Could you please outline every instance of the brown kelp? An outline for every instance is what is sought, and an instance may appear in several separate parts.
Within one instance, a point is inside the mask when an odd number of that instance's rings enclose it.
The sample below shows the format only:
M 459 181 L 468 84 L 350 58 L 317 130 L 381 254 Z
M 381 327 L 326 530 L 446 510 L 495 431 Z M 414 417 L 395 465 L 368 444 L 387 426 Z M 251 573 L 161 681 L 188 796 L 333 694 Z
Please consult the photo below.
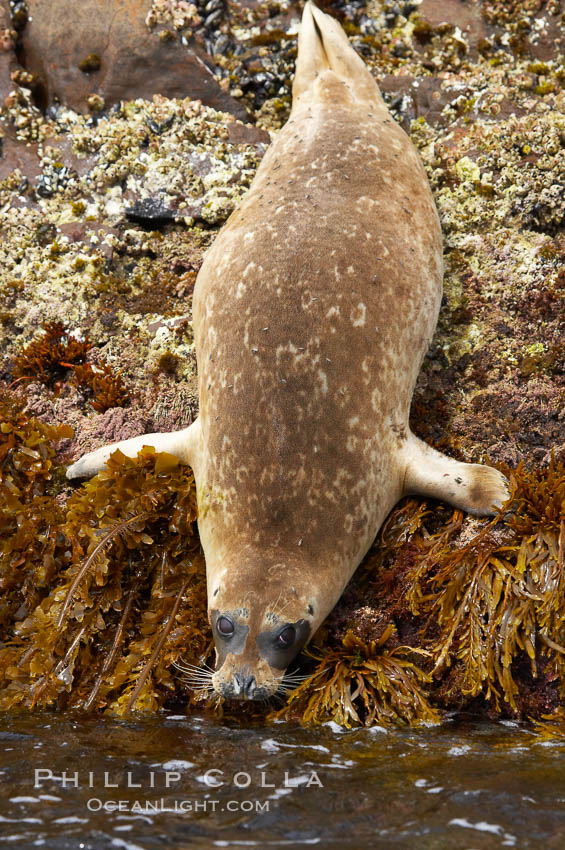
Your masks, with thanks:
M 434 655 L 434 671 L 438 676 L 452 666 L 442 686 L 447 694 L 456 690 L 464 697 L 484 696 L 498 712 L 504 703 L 515 712 L 521 711 L 521 683 L 528 671 L 531 678 L 541 678 L 554 692 L 554 699 L 565 694 L 565 471 L 563 464 L 552 461 L 546 472 L 526 471 L 521 465 L 514 475 L 515 491 L 512 511 L 491 521 L 470 537 L 464 526 L 462 515 L 456 511 L 448 523 L 436 534 L 416 541 L 421 555 L 410 576 L 410 587 L 407 597 L 414 613 L 423 616 L 425 623 L 421 633 L 426 647 Z
M 565 741 L 565 708 L 561 705 L 556 711 L 550 714 L 543 714 L 540 720 L 534 720 L 534 731 L 537 736 L 543 740 L 554 740 Z
M 197 662 L 207 653 L 209 638 L 206 620 L 204 565 L 194 525 L 196 514 L 192 474 L 172 457 L 145 449 L 136 461 L 114 454 L 106 470 L 72 494 L 63 510 L 55 497 L 63 482 L 62 470 L 53 468 L 54 442 L 70 435 L 68 427 L 48 427 L 4 406 L 0 433 L 1 559 L 3 644 L 0 649 L 0 709 L 42 707 L 107 708 L 120 713 L 130 708 L 157 709 L 176 690 L 171 665 L 181 658 Z
M 314 673 L 294 690 L 283 708 L 273 714 L 272 718 L 289 718 L 298 712 L 301 721 L 317 723 L 330 719 L 347 728 L 361 724 L 369 726 L 379 723 L 403 722 L 412 723 L 435 723 L 439 721 L 439 713 L 429 705 L 423 686 L 432 679 L 411 660 L 418 655 L 427 655 L 426 650 L 407 646 L 386 647 L 387 640 L 396 630 L 391 623 L 378 640 L 366 642 L 348 630 L 339 647 L 308 653 L 319 662 Z

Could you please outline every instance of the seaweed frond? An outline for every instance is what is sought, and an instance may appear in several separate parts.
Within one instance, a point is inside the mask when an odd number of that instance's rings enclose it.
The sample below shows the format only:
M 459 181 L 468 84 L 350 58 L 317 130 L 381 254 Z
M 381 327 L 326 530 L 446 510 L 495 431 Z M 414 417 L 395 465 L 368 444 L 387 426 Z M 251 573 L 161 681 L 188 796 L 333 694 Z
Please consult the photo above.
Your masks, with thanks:
M 155 710 L 183 693 L 172 668 L 180 659 L 197 662 L 208 652 L 211 637 L 206 612 L 205 568 L 196 528 L 196 497 L 192 472 L 174 459 L 145 448 L 135 460 L 115 452 L 105 470 L 75 491 L 63 509 L 56 500 L 65 473 L 55 465 L 55 441 L 72 435 L 71 428 L 43 426 L 0 400 L 0 507 L 0 576 L 4 592 L 0 609 L 4 640 L 0 653 L 0 709 L 45 707 L 103 709 L 123 714 L 131 708 Z
M 155 644 L 150 657 L 144 666 L 130 695 L 126 707 L 126 711 L 133 709 L 147 681 L 149 675 L 154 668 L 159 655 L 164 645 L 166 639 L 173 625 L 181 603 L 189 585 L 190 579 L 187 579 L 182 586 L 178 594 L 170 614 Z
M 86 357 L 92 346 L 87 336 L 82 341 L 70 333 L 61 322 L 42 322 L 43 335 L 34 340 L 16 357 L 12 372 L 17 381 L 27 379 L 36 379 L 48 386 L 54 386 L 56 382 L 67 378 L 69 370 L 76 385 L 86 390 L 90 398 L 90 405 L 98 412 L 104 412 L 109 408 L 122 406 L 130 399 L 119 371 L 116 375 L 110 365 L 103 361 L 96 366 L 86 362 Z
M 540 720 L 532 719 L 534 723 L 534 734 L 543 741 L 554 741 L 565 742 L 565 708 L 561 705 L 556 711 L 551 714 L 543 714 Z
M 64 621 L 68 608 L 72 601 L 73 595 L 80 581 L 92 565 L 99 566 L 105 551 L 111 544 L 114 539 L 119 535 L 125 536 L 129 528 L 149 518 L 150 512 L 146 511 L 132 516 L 113 521 L 108 528 L 100 529 L 104 532 L 99 542 L 95 544 L 87 557 L 80 566 L 78 571 L 69 588 L 57 620 L 57 626 L 60 628 Z
M 16 357 L 13 371 L 14 377 L 32 377 L 46 384 L 50 384 L 59 378 L 70 368 L 78 364 L 83 364 L 91 345 L 88 339 L 80 340 L 68 333 L 64 325 L 60 322 L 45 322 L 41 325 L 44 332 L 42 336 L 34 340 Z
M 378 641 L 366 642 L 349 631 L 338 648 L 308 653 L 319 662 L 313 674 L 292 692 L 286 705 L 269 717 L 286 719 L 299 712 L 302 722 L 320 723 L 331 720 L 347 728 L 355 725 L 400 722 L 412 724 L 439 722 L 439 713 L 428 703 L 423 684 L 432 680 L 412 659 L 416 654 L 427 655 L 427 651 L 402 645 L 388 649 L 384 646 L 395 630 L 391 624 Z
M 2 591 L 0 602 L 0 627 L 4 636 L 19 615 L 37 605 L 59 568 L 68 564 L 64 540 L 58 531 L 64 520 L 64 513 L 56 499 L 59 481 L 55 463 L 55 447 L 58 441 L 73 437 L 73 429 L 66 425 L 54 426 L 46 425 L 24 414 L 7 400 L 0 404 L 0 584 Z
M 115 374 L 109 364 L 105 363 L 95 366 L 87 363 L 83 365 L 74 367 L 74 376 L 78 385 L 87 389 L 92 393 L 91 406 L 98 412 L 102 413 L 111 408 L 124 406 L 129 399 L 129 395 L 123 383 L 120 372 Z
M 466 697 L 484 695 L 499 712 L 504 701 L 514 712 L 518 712 L 519 686 L 514 665 L 527 662 L 532 677 L 536 678 L 541 670 L 565 692 L 565 470 L 562 464 L 553 462 L 543 474 L 518 468 L 514 475 L 516 486 L 512 513 L 494 518 L 474 536 L 465 535 L 461 514 L 456 511 L 447 526 L 427 540 L 416 541 L 422 556 L 413 570 L 408 598 L 414 612 L 426 618 L 422 635 L 435 660 L 435 671 L 438 676 L 453 664 L 455 669 L 448 690 L 452 693 L 457 689 Z

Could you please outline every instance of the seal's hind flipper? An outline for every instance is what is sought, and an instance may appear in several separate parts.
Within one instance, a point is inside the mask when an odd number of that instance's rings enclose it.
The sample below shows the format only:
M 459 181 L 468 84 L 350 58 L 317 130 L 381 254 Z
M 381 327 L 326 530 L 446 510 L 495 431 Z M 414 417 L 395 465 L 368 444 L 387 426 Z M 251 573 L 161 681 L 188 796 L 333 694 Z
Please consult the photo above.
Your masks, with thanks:
M 312 2 L 307 2 L 304 8 L 298 44 L 298 53 L 293 90 L 293 105 L 314 86 L 315 82 L 324 71 L 331 71 L 342 81 L 348 84 L 356 99 L 376 103 L 383 103 L 378 87 L 369 70 L 361 58 L 354 50 L 339 23 L 330 16 L 322 12 Z
M 293 105 L 302 94 L 308 91 L 321 71 L 329 69 L 329 64 L 327 56 L 324 50 L 321 36 L 312 14 L 312 4 L 308 1 L 304 8 L 301 24 L 298 43 L 298 51 L 292 93 Z
M 67 469 L 66 474 L 68 479 L 91 477 L 104 468 L 108 459 L 113 452 L 119 449 L 127 457 L 135 458 L 138 452 L 145 446 L 151 446 L 158 452 L 167 452 L 177 457 L 181 463 L 193 465 L 194 456 L 196 449 L 196 436 L 198 419 L 192 425 L 179 431 L 171 432 L 145 434 L 116 443 L 104 446 L 84 455 Z
M 441 500 L 469 513 L 481 516 L 495 515 L 497 511 L 510 496 L 508 481 L 502 473 L 491 467 L 479 464 L 459 462 L 440 453 L 410 434 L 403 450 L 404 454 L 405 468 L 404 495 L 423 495 Z

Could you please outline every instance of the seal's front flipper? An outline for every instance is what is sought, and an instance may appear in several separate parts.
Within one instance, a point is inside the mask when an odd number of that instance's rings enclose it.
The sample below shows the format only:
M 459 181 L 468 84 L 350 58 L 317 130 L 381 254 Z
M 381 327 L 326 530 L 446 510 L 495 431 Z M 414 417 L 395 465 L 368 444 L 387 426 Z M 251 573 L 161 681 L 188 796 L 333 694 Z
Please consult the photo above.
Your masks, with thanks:
M 92 476 L 104 468 L 110 455 L 118 449 L 126 456 L 134 458 L 144 446 L 152 446 L 156 452 L 167 452 L 178 457 L 179 461 L 193 466 L 196 449 L 196 442 L 198 426 L 198 419 L 188 427 L 179 431 L 162 433 L 154 433 L 142 435 L 102 447 L 84 455 L 67 469 L 66 475 L 69 479 Z
M 466 512 L 480 516 L 496 514 L 497 510 L 510 496 L 508 481 L 502 473 L 491 467 L 479 464 L 459 462 L 440 453 L 410 434 L 404 449 L 405 468 L 404 495 L 416 494 L 430 497 L 444 501 Z

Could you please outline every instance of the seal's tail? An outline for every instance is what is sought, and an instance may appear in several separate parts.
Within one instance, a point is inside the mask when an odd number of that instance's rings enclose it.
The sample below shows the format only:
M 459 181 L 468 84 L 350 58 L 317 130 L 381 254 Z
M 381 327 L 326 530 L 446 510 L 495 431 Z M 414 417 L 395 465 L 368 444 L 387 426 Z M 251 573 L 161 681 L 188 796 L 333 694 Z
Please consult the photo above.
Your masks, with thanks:
M 306 2 L 303 14 L 298 44 L 298 53 L 293 91 L 293 103 L 297 102 L 301 96 L 307 93 L 311 94 L 316 82 L 321 82 L 326 75 L 322 72 L 330 71 L 348 86 L 356 100 L 374 103 L 383 103 L 378 87 L 365 64 L 350 44 L 343 30 L 337 21 L 321 11 L 312 2 Z

